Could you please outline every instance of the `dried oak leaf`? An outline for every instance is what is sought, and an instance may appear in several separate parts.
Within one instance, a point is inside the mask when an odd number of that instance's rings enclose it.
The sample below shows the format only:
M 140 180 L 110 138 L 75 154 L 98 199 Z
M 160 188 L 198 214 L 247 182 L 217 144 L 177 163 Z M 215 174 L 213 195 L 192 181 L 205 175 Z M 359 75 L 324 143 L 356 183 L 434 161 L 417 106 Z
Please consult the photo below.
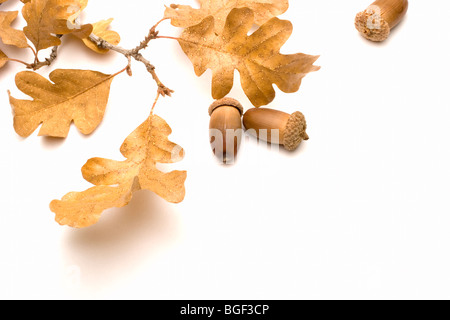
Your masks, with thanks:
M 87 5 L 87 0 L 31 0 L 23 6 L 22 14 L 28 25 L 24 29 L 25 34 L 29 40 L 33 43 L 37 51 L 51 47 L 61 45 L 61 40 L 55 35 L 62 35 L 75 32 L 88 35 L 92 32 L 92 25 L 86 25 L 77 27 L 73 22 Z
M 113 19 L 109 19 L 107 20 L 103 20 L 93 24 L 93 29 L 92 33 L 102 39 L 113 45 L 118 45 L 121 39 L 119 34 L 116 32 L 108 29 Z M 89 39 L 89 36 L 81 37 L 81 39 L 86 46 L 90 49 L 100 54 L 105 54 L 110 51 L 107 49 L 99 48 L 96 43 L 95 43 Z
M 4 66 L 9 60 L 8 56 L 2 51 L 0 49 L 0 69 L 4 67 Z
M 0 37 L 4 44 L 11 45 L 15 46 L 19 48 L 26 48 L 28 45 L 27 38 L 22 30 L 17 30 L 11 27 L 12 22 L 16 19 L 18 15 L 18 11 L 13 11 L 9 12 L 1 11 L 0 14 Z
M 59 69 L 52 72 L 49 76 L 51 82 L 37 73 L 29 71 L 19 72 L 16 77 L 16 85 L 20 90 L 35 100 L 18 100 L 9 94 L 14 116 L 14 128 L 21 137 L 29 137 L 38 127 L 42 123 L 39 135 L 63 138 L 67 137 L 72 121 L 83 134 L 91 134 L 102 121 L 108 101 L 111 83 L 115 75 L 110 75 L 88 70 L 69 70 Z
M 185 156 L 182 148 L 176 144 L 169 141 L 168 137 L 172 131 L 168 124 L 160 117 L 152 115 L 127 138 L 121 148 L 121 152 L 126 159 L 125 161 L 116 161 L 100 158 L 94 158 L 89 160 L 82 169 L 83 177 L 89 182 L 96 186 L 83 192 L 77 192 L 69 193 L 60 200 L 53 201 L 50 205 L 51 210 L 56 214 L 56 220 L 59 224 L 77 228 L 88 227 L 98 222 L 102 213 L 106 210 L 115 207 L 120 208 L 126 206 L 131 200 L 134 192 L 145 190 L 152 191 L 169 202 L 176 203 L 183 201 L 185 194 L 185 182 L 187 175 L 185 171 L 173 171 L 166 174 L 157 168 L 157 163 L 174 163 L 180 161 Z
M 196 25 L 203 21 L 207 16 L 213 16 L 215 20 L 215 24 L 214 28 L 217 33 L 221 32 L 225 25 L 228 14 L 235 8 L 241 8 L 246 7 L 252 9 L 255 13 L 255 18 L 254 22 L 258 25 L 261 25 L 272 18 L 282 14 L 288 10 L 289 6 L 288 0 L 204 0 L 200 0 L 200 9 L 195 9 L 186 5 L 178 5 L 174 4 L 169 7 L 166 7 L 165 18 L 170 18 L 173 26 L 185 28 Z
M 250 36 L 247 35 L 254 23 L 254 12 L 249 8 L 232 9 L 227 19 L 224 30 L 218 36 L 214 31 L 215 19 L 211 15 L 198 25 L 186 29 L 179 39 L 180 45 L 193 64 L 197 76 L 201 76 L 207 69 L 211 69 L 213 74 L 212 85 L 212 95 L 214 99 L 220 99 L 226 96 L 232 89 L 234 80 L 234 70 L 237 69 L 240 73 L 242 88 L 254 106 L 258 107 L 269 104 L 275 97 L 274 83 L 285 93 L 293 93 L 299 90 L 303 78 L 310 72 L 321 69 L 313 64 L 320 57 L 308 55 L 302 53 L 287 55 L 280 54 L 280 49 L 292 34 L 293 28 L 289 21 L 273 18 L 264 24 Z

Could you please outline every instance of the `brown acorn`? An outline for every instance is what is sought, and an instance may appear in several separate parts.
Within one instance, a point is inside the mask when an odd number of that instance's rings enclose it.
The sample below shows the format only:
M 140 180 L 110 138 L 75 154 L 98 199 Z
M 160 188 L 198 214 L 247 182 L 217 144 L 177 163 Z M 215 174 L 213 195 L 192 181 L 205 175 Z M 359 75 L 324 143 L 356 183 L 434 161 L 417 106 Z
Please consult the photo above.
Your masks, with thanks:
M 298 148 L 302 141 L 309 140 L 309 137 L 305 131 L 307 127 L 306 121 L 304 115 L 300 112 L 296 112 L 292 114 L 285 113 L 277 110 L 262 108 L 254 108 L 249 110 L 245 113 L 243 118 L 244 126 L 249 133 L 264 141 L 277 144 L 283 145 L 286 150 L 292 151 Z
M 387 39 L 392 29 L 399 24 L 406 14 L 408 9 L 408 0 L 377 0 L 364 11 L 357 14 L 355 21 L 356 28 L 366 39 L 377 42 L 383 41 Z
M 210 122 L 210 140 L 211 146 L 215 155 L 226 164 L 233 164 L 237 156 L 241 143 L 243 130 L 242 123 L 243 107 L 237 100 L 230 98 L 225 98 L 216 101 L 210 106 L 209 113 L 211 117 Z

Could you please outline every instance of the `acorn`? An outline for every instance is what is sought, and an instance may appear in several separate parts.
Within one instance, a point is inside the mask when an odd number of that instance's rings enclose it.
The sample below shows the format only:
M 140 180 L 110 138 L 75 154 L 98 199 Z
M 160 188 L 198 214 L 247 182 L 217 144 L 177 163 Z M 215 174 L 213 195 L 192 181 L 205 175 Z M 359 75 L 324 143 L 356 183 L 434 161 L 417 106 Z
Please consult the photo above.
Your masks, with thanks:
M 380 42 L 386 40 L 389 36 L 392 29 L 398 25 L 405 16 L 407 12 L 409 3 L 408 0 L 375 0 L 365 11 L 358 13 L 355 19 L 355 25 L 357 30 L 367 39 L 376 42 Z
M 225 98 L 216 101 L 209 107 L 210 121 L 210 140 L 211 146 L 215 155 L 226 164 L 233 164 L 235 161 L 241 144 L 243 131 L 242 124 L 242 117 L 244 110 L 241 104 L 237 100 L 230 98 Z
M 302 142 L 310 139 L 306 132 L 307 124 L 304 116 L 301 112 L 297 112 L 290 114 L 276 110 L 264 108 L 254 108 L 247 111 L 244 115 L 243 120 L 244 126 L 249 134 L 255 136 L 259 139 L 270 143 L 283 145 L 286 150 L 293 151 L 297 149 Z

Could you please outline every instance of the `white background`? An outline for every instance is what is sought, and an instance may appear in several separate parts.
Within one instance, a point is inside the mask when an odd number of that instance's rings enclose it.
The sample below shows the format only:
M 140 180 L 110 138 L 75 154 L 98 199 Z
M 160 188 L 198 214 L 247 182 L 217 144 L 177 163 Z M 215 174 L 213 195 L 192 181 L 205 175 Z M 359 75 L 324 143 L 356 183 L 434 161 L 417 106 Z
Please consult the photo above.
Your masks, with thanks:
M 239 163 L 229 168 L 217 164 L 211 153 L 208 136 L 211 73 L 197 79 L 189 61 L 174 40 L 155 40 L 143 54 L 151 60 L 164 83 L 176 91 L 173 97 L 160 100 L 156 110 L 174 129 L 170 139 L 186 149 L 186 159 L 170 168 L 188 170 L 186 200 L 180 205 L 171 205 L 149 192 L 138 192 L 129 207 L 109 210 L 95 227 L 77 230 L 59 226 L 48 206 L 51 200 L 60 198 L 68 192 L 84 190 L 92 186 L 82 179 L 80 169 L 89 158 L 100 157 L 122 160 L 119 149 L 124 139 L 147 117 L 156 92 L 155 84 L 140 64 L 133 63 L 134 78 L 122 74 L 114 80 L 106 116 L 100 127 L 89 137 L 82 136 L 74 126 L 65 141 L 38 137 L 36 132 L 26 140 L 14 133 L 7 89 L 17 98 L 27 98 L 14 85 L 14 75 L 24 67 L 11 63 L 0 71 L 0 141 L 1 145 L 0 226 L 0 298 L 9 299 L 444 299 L 450 298 L 450 140 L 450 69 L 448 27 L 450 4 L 447 0 L 412 1 L 408 15 L 387 41 L 381 44 L 370 43 L 358 34 L 353 25 L 354 16 L 370 4 L 365 1 L 296 0 L 282 17 L 293 22 L 295 31 L 281 53 L 302 52 L 321 56 L 317 63 L 323 69 L 306 77 L 298 94 L 279 93 L 270 107 L 289 112 L 302 111 L 308 119 L 310 140 L 293 153 L 268 149 L 251 139 L 242 146 Z M 113 28 L 122 35 L 122 46 L 130 48 L 138 44 L 172 1 L 128 1 L 120 4 L 105 0 L 97 0 L 90 3 L 83 18 L 86 23 L 114 17 Z M 106 73 L 115 73 L 127 64 L 123 57 L 113 53 L 103 57 L 91 52 L 71 37 L 65 37 L 56 63 L 51 68 L 39 70 L 45 76 L 56 68 L 92 69 Z M 28 50 L 2 47 L 12 57 L 33 60 Z M 180 30 L 165 22 L 160 27 L 161 35 L 177 36 Z M 250 107 L 249 102 L 237 84 L 230 95 Z M 20 6 L 14 0 L 0 8 L 10 10 Z M 194 0 L 181 2 L 196 6 Z

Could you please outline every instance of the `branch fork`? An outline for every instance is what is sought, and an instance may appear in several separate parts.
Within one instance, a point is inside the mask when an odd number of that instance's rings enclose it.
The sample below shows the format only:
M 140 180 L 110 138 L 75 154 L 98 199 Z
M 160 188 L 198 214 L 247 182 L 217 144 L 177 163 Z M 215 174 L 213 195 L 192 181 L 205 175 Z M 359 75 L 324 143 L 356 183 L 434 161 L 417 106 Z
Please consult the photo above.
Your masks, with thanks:
M 158 95 L 165 96 L 171 96 L 174 91 L 165 86 L 160 80 L 156 73 L 156 69 L 154 65 L 141 54 L 140 52 L 148 47 L 150 41 L 157 39 L 159 32 L 155 30 L 159 24 L 166 19 L 162 19 L 154 26 L 150 29 L 149 33 L 143 41 L 136 47 L 132 49 L 126 49 L 120 46 L 116 46 L 101 38 L 92 33 L 88 38 L 93 42 L 100 48 L 114 51 L 123 55 L 128 59 L 127 73 L 131 76 L 132 75 L 131 66 L 131 59 L 143 63 L 147 70 L 152 76 L 158 87 Z

